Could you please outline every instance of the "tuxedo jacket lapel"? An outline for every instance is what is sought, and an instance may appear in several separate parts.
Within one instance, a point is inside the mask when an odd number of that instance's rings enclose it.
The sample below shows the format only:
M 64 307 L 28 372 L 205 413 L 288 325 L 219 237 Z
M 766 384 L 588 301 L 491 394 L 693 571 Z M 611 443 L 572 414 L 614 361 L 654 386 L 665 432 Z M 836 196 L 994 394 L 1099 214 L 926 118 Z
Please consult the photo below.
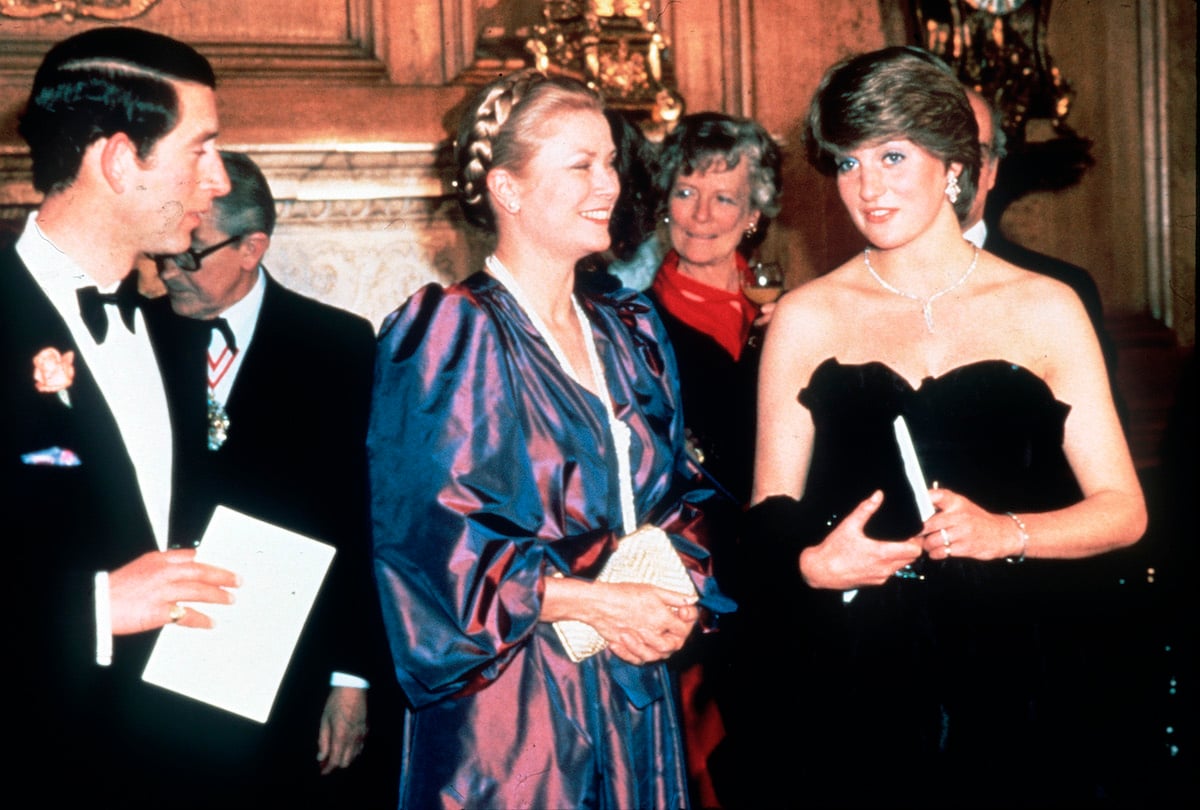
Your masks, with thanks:
M 104 526 L 121 527 L 112 542 L 88 544 L 90 559 L 107 558 L 105 568 L 128 562 L 135 555 L 157 547 L 137 482 L 136 472 L 111 411 L 66 324 L 11 247 L 0 258 L 0 322 L 7 423 L 3 430 L 7 465 L 19 462 L 22 454 L 53 447 L 70 449 L 80 458 L 80 486 L 72 497 L 72 507 L 94 524 L 94 532 L 102 532 Z M 48 346 L 64 354 L 73 350 L 75 375 L 68 392 L 69 407 L 54 394 L 37 392 L 34 386 L 32 357 Z
M 246 347 L 226 405 L 231 421 L 240 414 L 244 425 L 248 418 L 253 422 L 259 418 L 256 402 L 259 398 L 256 393 L 272 386 L 278 372 L 274 361 L 286 350 L 285 334 L 271 325 L 289 322 L 284 290 L 264 271 L 265 288 L 263 302 L 250 344 Z

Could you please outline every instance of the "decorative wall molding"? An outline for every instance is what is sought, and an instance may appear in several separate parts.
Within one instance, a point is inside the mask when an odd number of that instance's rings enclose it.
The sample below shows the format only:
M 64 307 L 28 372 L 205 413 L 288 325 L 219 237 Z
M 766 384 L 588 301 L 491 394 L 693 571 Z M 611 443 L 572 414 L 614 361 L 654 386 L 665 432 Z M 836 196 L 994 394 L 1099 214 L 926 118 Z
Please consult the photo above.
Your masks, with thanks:
M 251 144 L 229 147 L 249 154 L 264 171 L 276 200 L 278 218 L 266 264 L 277 278 L 297 291 L 361 314 L 378 327 L 384 317 L 421 286 L 429 282 L 450 283 L 474 267 L 470 231 L 461 216 L 454 194 L 448 144 L 411 144 L 386 149 L 310 148 L 280 144 Z
M 363 146 L 349 145 L 330 147 L 277 144 L 231 144 L 225 141 L 221 148 L 248 153 L 269 177 L 276 199 L 321 200 L 437 199 L 453 195 L 453 167 L 448 143 Z
M 1146 292 L 1152 316 L 1168 327 L 1174 327 L 1174 310 L 1169 301 L 1172 284 L 1171 257 L 1170 151 L 1168 147 L 1167 82 L 1166 49 L 1162 46 L 1166 39 L 1166 12 L 1162 0 L 1144 0 L 1138 7 L 1138 47 L 1144 178 L 1143 214 L 1147 229 L 1146 248 Z
M 279 221 L 264 263 L 286 287 L 360 314 L 378 327 L 386 316 L 422 286 L 433 281 L 447 286 L 472 269 L 470 249 L 463 236 L 464 226 L 457 214 L 457 206 L 432 208 L 433 217 L 397 218 L 387 224 L 367 219 L 306 219 L 294 216 L 297 209 L 309 210 L 320 204 L 314 201 L 297 204 L 285 201 L 279 205 L 283 218 Z M 346 200 L 330 204 L 333 211 L 351 207 Z
M 0 0 L 0 16 L 22 19 L 56 16 L 69 23 L 80 17 L 89 17 L 109 21 L 123 21 L 132 19 L 142 14 L 159 0 L 53 0 L 49 2 L 45 0 Z

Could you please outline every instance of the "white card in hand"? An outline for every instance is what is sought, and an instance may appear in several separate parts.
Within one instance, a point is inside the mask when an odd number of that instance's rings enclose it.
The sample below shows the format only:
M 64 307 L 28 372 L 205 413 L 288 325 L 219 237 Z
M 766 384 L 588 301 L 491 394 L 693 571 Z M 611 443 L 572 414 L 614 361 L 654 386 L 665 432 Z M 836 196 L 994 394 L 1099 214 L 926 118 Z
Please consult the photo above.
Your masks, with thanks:
M 184 603 L 212 617 L 215 625 L 210 631 L 169 624 L 163 628 L 142 676 L 144 680 L 265 724 L 294 649 L 335 553 L 334 547 L 220 506 L 213 516 L 194 559 L 230 570 L 242 576 L 242 586 L 235 590 L 235 604 Z
M 934 514 L 935 510 L 929 496 L 928 489 L 911 436 L 903 416 L 899 414 L 894 421 L 894 430 L 904 466 L 906 476 L 913 492 L 920 519 L 924 521 Z

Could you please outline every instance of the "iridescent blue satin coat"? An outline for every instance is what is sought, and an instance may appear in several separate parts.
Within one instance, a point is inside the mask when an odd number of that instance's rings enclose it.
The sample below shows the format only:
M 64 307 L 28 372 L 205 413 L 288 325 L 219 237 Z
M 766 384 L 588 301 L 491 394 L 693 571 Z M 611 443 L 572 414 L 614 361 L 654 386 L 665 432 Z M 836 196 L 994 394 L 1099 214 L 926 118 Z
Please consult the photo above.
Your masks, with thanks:
M 622 533 L 615 454 L 602 401 L 568 378 L 513 297 L 492 277 L 479 273 L 448 289 L 426 286 L 387 319 L 381 333 L 369 443 L 371 466 L 375 567 L 398 678 L 415 708 L 408 716 L 400 798 L 403 807 L 683 807 L 687 799 L 676 705 L 665 664 L 633 666 L 605 651 L 576 665 L 568 659 L 549 624 L 539 622 L 544 577 L 556 573 L 592 578 Z M 583 297 L 617 416 L 632 428 L 632 470 L 638 521 L 666 529 L 708 607 L 718 612 L 733 607 L 716 588 L 702 534 L 702 504 L 712 494 L 688 478 L 673 356 L 658 318 L 643 299 L 629 291 Z

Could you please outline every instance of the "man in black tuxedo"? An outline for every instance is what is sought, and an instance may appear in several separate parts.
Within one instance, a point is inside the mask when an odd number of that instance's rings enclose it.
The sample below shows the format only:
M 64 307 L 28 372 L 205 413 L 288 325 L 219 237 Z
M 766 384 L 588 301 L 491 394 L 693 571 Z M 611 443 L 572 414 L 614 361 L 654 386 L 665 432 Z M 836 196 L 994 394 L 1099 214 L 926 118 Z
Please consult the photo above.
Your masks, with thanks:
M 207 444 L 201 463 L 180 486 L 190 506 L 191 533 L 198 537 L 218 503 L 334 546 L 338 552 L 288 671 L 266 728 L 268 755 L 260 769 L 266 795 L 277 801 L 288 795 L 310 807 L 324 799 L 337 806 L 394 806 L 398 761 L 388 744 L 395 741 L 402 721 L 385 715 L 399 706 L 370 568 L 365 441 L 373 373 L 374 332 L 367 320 L 300 295 L 281 286 L 261 265 L 275 224 L 275 204 L 265 177 L 247 155 L 221 152 L 232 190 L 218 200 L 193 233 L 191 251 L 156 259 L 173 314 L 153 310 L 150 327 L 155 341 L 190 347 L 188 360 L 166 374 L 168 395 L 179 414 L 207 401 L 209 419 L 192 421 L 177 440 Z M 377 721 L 369 756 L 345 773 L 319 779 L 351 764 L 363 749 L 366 732 L 368 684 Z M 204 327 L 200 346 L 193 337 L 196 325 Z
M 219 768 L 237 750 L 208 747 L 202 738 L 207 707 L 142 681 L 141 671 L 162 626 L 173 622 L 199 633 L 212 624 L 198 603 L 229 603 L 236 575 L 195 561 L 193 549 L 169 549 L 176 509 L 172 491 L 173 452 L 170 418 L 159 366 L 173 362 L 154 353 L 131 285 L 122 284 L 141 253 L 173 253 L 188 247 L 191 231 L 228 183 L 215 143 L 218 126 L 212 67 L 200 54 L 177 40 L 135 29 L 106 26 L 73 36 L 50 49 L 39 68 L 18 128 L 30 147 L 34 187 L 45 195 L 15 244 L 0 251 L 0 495 L 8 577 L 3 590 L 9 653 L 4 670 L 10 739 L 5 767 L 11 792 L 45 806 L 186 806 L 198 778 Z
M 1006 138 L 998 113 L 978 92 L 968 87 L 966 91 L 979 127 L 981 152 L 981 163 L 977 194 L 964 226 L 964 236 L 973 243 L 1014 265 L 1055 278 L 1073 288 L 1079 296 L 1094 326 L 1104 357 L 1118 410 L 1124 420 L 1126 413 L 1123 402 L 1117 393 L 1115 376 L 1117 357 L 1117 347 L 1105 325 L 1102 301 L 1097 285 L 1088 271 L 1071 263 L 1029 249 L 1006 239 L 998 226 L 1000 212 L 987 211 L 988 194 L 996 185 L 1001 160 L 1006 154 Z M 985 221 L 985 215 L 992 220 L 992 225 Z

